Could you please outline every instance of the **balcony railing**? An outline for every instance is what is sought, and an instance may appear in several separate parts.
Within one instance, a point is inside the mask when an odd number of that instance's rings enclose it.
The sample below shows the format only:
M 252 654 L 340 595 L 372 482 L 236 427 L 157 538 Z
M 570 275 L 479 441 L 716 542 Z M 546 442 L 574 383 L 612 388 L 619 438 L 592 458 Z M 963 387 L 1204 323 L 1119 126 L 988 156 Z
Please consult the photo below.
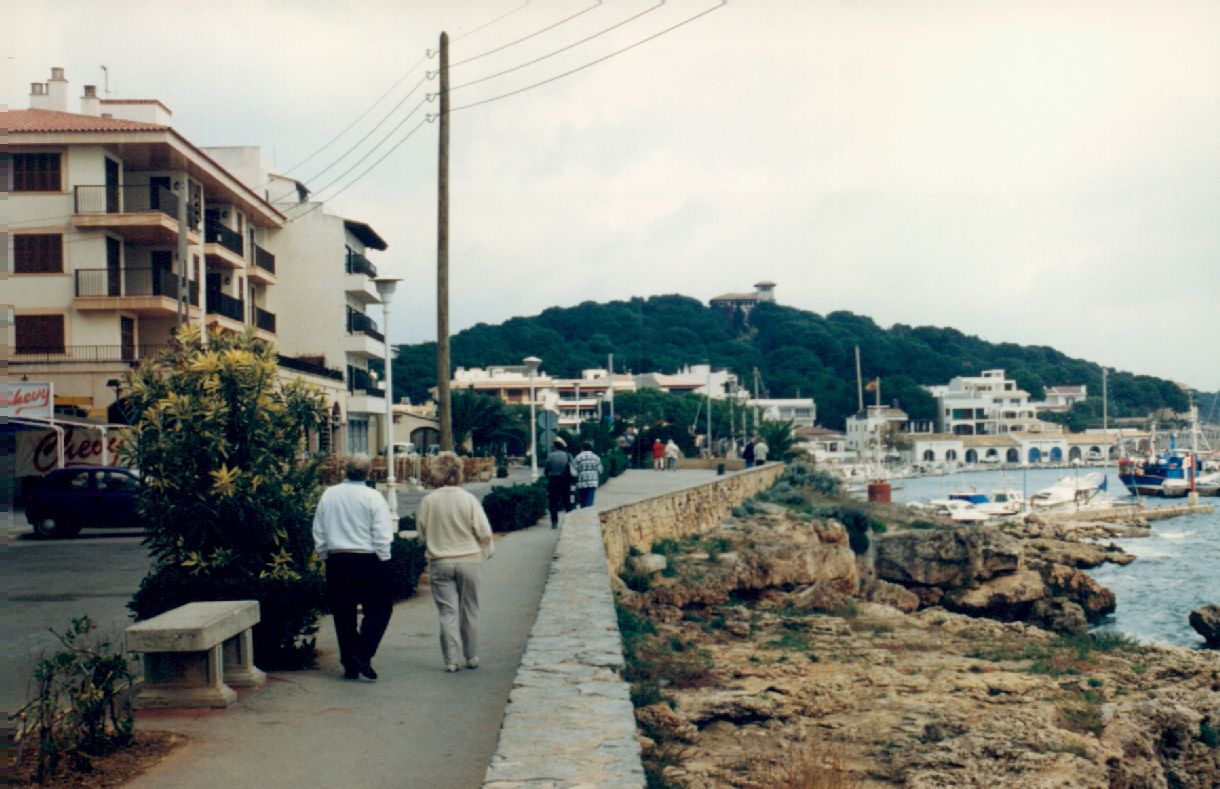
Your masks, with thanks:
M 121 297 L 164 296 L 177 299 L 179 291 L 177 274 L 164 269 L 142 268 L 124 268 L 120 269 L 79 269 L 75 271 L 75 293 L 77 297 L 104 296 Z M 197 283 L 190 281 L 188 285 L 189 303 L 199 304 Z
M 350 274 L 353 273 L 361 273 L 373 278 L 377 278 L 377 271 L 374 265 L 363 256 L 348 249 L 345 266 L 345 271 Z
M 104 185 L 77 185 L 74 191 L 74 211 L 78 214 L 138 213 L 159 212 L 176 219 L 178 210 L 178 195 L 163 187 L 144 184 L 140 185 L 108 186 Z
M 254 244 L 254 265 L 272 274 L 276 274 L 276 260 L 275 255 L 269 252 L 257 244 Z
M 372 396 L 380 397 L 384 396 L 384 390 L 377 386 L 377 382 L 372 377 L 366 370 L 360 368 L 348 366 L 348 392 L 363 391 Z
M 245 322 L 244 301 L 215 290 L 208 290 L 207 295 L 207 313 L 223 316 L 241 323 Z
M 257 307 L 255 308 L 255 326 L 259 329 L 269 332 L 273 334 L 276 332 L 276 314 Z
M 244 257 L 244 242 L 241 234 L 214 221 L 207 221 L 205 225 L 205 243 L 217 243 L 238 255 Z
M 15 364 L 90 362 L 128 362 L 155 357 L 171 346 L 165 345 L 69 345 L 46 347 L 18 347 L 10 361 Z
M 304 358 L 279 355 L 277 360 L 280 367 L 340 381 L 344 381 L 344 375 L 342 371 L 326 367 L 322 364 Z
M 348 307 L 348 312 L 347 329 L 349 333 L 361 333 L 380 342 L 384 342 L 384 335 L 378 331 L 375 322 L 365 314 Z

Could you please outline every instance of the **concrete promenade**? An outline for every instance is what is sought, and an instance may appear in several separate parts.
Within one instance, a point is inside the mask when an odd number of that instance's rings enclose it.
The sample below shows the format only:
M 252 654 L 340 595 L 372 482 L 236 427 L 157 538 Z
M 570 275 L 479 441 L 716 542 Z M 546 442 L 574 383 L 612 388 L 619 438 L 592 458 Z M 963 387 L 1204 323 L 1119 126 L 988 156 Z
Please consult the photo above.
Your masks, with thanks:
M 412 787 L 446 789 L 478 788 L 497 745 L 500 724 L 552 562 L 559 532 L 548 528 L 544 522 L 524 531 L 498 536 L 496 557 L 482 567 L 480 627 L 481 668 L 446 675 L 441 664 L 435 608 L 425 581 L 416 597 L 398 604 L 374 665 L 381 676 L 377 682 L 343 680 L 338 666 L 332 624 L 324 618 L 319 635 L 320 664 L 316 670 L 272 673 L 265 688 L 239 692 L 239 701 L 226 710 L 193 712 L 144 710 L 137 714 L 140 729 L 165 730 L 188 734 L 190 741 L 129 786 L 141 788 L 240 786 L 263 787 Z M 714 471 L 686 470 L 673 472 L 631 471 L 605 485 L 598 493 L 597 508 L 609 508 L 713 481 Z M 417 497 L 400 497 L 402 514 L 412 511 Z

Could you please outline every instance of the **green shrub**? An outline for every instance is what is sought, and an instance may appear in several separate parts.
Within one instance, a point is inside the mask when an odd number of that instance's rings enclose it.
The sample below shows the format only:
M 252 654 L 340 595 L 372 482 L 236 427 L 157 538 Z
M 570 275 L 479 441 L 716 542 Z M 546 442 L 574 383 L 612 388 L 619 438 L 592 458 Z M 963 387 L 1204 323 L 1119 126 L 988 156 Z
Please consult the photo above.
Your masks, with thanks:
M 306 437 L 326 426 L 325 400 L 319 391 L 298 381 L 281 383 L 274 347 L 255 339 L 251 331 L 241 335 L 209 334 L 205 348 L 197 328 L 183 328 L 168 351 L 127 374 L 129 408 L 134 422 L 123 447 L 123 457 L 141 467 L 143 478 L 138 509 L 145 526 L 145 543 L 154 562 L 129 607 L 141 620 L 192 601 L 254 599 L 260 602 L 261 623 L 253 629 L 258 662 L 265 667 L 283 667 L 310 663 L 319 614 L 324 604 L 324 583 L 313 552 L 312 519 L 319 493 L 318 461 L 305 459 Z
M 545 487 L 535 484 L 520 484 L 514 485 L 493 487 L 483 499 L 483 507 L 494 532 L 509 532 L 533 526 L 547 513 L 547 500 Z
M 1220 730 L 1205 717 L 1200 724 L 1200 734 L 1198 739 L 1205 744 L 1213 749 L 1220 748 Z
M 602 455 L 603 473 L 601 483 L 620 475 L 630 467 L 630 458 L 620 450 L 614 449 Z
M 64 648 L 51 657 L 38 660 L 34 672 L 35 696 L 20 709 L 15 717 L 18 737 L 33 737 L 35 750 L 25 752 L 36 759 L 33 776 L 40 784 L 55 777 L 62 767 L 81 773 L 91 770 L 90 758 L 109 754 L 131 743 L 134 722 L 129 693 L 133 677 L 127 655 L 120 649 L 115 651 L 107 639 L 92 641 L 89 636 L 97 627 L 88 617 L 72 619 L 70 630 L 63 634 L 53 631 Z
M 388 569 L 395 602 L 405 600 L 415 594 L 419 578 L 426 564 L 425 550 L 423 544 L 417 539 L 407 539 L 395 537 L 391 544 L 391 556 Z

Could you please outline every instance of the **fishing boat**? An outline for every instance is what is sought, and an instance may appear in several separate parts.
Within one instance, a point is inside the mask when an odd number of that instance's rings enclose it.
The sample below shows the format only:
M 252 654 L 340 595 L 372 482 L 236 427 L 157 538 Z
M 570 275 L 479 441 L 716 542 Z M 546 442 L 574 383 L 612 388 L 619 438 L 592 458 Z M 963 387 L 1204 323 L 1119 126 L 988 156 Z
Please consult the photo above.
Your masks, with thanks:
M 1134 496 L 1185 496 L 1202 469 L 1202 464 L 1192 452 L 1172 448 L 1160 456 L 1143 462 L 1135 459 L 1122 459 L 1119 463 L 1119 479 Z

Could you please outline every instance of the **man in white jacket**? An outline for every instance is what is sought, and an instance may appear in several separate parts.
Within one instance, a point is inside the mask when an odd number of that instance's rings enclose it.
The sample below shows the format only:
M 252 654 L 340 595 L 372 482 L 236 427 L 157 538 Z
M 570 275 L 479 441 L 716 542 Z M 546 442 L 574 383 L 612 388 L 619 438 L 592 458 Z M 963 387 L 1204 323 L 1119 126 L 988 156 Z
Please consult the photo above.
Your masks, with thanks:
M 370 664 L 388 625 L 392 611 L 392 591 L 386 571 L 396 524 L 392 524 L 388 505 L 382 496 L 365 484 L 371 465 L 368 455 L 354 455 L 346 461 L 346 481 L 328 488 L 321 497 L 314 517 L 313 534 L 317 555 L 326 562 L 327 595 L 334 622 L 345 679 L 357 679 L 362 675 L 373 681 L 379 676 Z M 363 620 L 357 628 L 357 605 L 363 610 Z

